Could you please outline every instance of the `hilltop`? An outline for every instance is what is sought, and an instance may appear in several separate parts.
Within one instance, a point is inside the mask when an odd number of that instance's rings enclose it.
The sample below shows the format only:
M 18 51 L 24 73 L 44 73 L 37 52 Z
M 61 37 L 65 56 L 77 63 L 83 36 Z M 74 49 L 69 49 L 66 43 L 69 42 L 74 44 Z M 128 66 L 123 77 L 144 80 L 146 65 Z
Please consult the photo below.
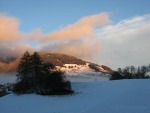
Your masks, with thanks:
M 59 69 L 66 72 L 68 74 L 66 75 L 76 76 L 79 75 L 77 76 L 95 75 L 110 74 L 114 71 L 109 68 L 109 67 L 102 65 L 95 64 L 90 62 L 86 61 L 83 60 L 73 56 L 60 53 L 40 53 L 40 55 L 43 61 L 45 62 L 49 62 L 56 66 Z M 17 57 L 17 58 L 10 59 L 8 58 L 4 60 L 0 59 L 0 72 L 15 72 L 18 65 L 21 57 Z
M 43 62 L 50 62 L 56 66 L 63 66 L 65 64 L 70 64 L 85 65 L 86 63 L 86 61 L 84 61 L 76 57 L 69 55 L 58 53 L 40 53 L 41 58 L 45 61 Z

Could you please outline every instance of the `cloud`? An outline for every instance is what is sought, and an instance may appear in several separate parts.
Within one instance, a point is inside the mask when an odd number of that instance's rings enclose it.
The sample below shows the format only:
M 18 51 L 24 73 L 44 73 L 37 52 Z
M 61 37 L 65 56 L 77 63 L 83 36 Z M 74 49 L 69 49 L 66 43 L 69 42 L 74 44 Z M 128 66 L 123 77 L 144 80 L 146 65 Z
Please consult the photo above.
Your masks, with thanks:
M 9 58 L 17 57 L 21 55 L 26 51 L 28 50 L 29 52 L 33 52 L 34 50 L 31 46 L 23 44 L 19 43 L 21 44 L 14 44 L 10 45 L 9 43 L 9 45 L 5 44 L 0 44 L 0 58 L 4 59 Z
M 129 65 L 137 65 L 135 66 L 142 65 L 147 65 L 149 62 L 150 55 L 149 51 L 150 47 L 149 41 L 150 42 L 150 19 L 150 15 L 148 14 L 146 15 L 140 16 L 121 21 L 113 25 L 109 25 L 104 27 L 104 28 L 98 30 L 97 32 L 97 36 L 101 41 L 101 47 L 102 47 L 100 55 L 99 53 L 98 61 L 99 63 L 104 64 L 110 66 L 115 69 L 119 67 L 123 67 Z
M 82 58 L 90 58 L 94 56 L 94 53 L 98 52 L 100 48 L 100 41 L 96 38 L 94 33 L 96 28 L 100 28 L 101 27 L 109 22 L 109 14 L 107 13 L 100 13 L 98 14 L 92 15 L 85 17 L 82 18 L 76 22 L 53 32 L 51 32 L 47 34 L 42 33 L 41 29 L 36 29 L 32 31 L 29 33 L 24 32 L 20 32 L 19 29 L 20 21 L 16 18 L 4 15 L 0 15 L 0 48 L 1 46 L 0 51 L 1 57 L 8 56 L 16 56 L 21 54 L 25 51 L 29 49 L 32 50 L 37 50 L 51 52 L 59 52 L 68 54 Z
M 39 36 L 39 31 L 37 30 L 35 30 L 30 33 L 20 32 L 19 29 L 20 22 L 17 18 L 4 15 L 5 14 L 0 14 L 0 58 L 4 59 L 8 57 L 16 57 L 22 54 L 26 51 L 28 50 L 29 51 L 33 51 L 32 45 L 31 47 L 28 43 L 24 43 L 26 40 L 29 41 L 33 40 L 33 38 L 37 36 L 38 34 Z M 32 36 L 32 39 L 29 39 L 31 38 Z
M 81 18 L 81 19 L 74 23 L 53 32 L 49 32 L 48 34 L 44 34 L 40 29 L 35 29 L 29 33 L 21 32 L 19 30 L 20 21 L 16 18 L 3 15 L 0 15 L 0 57 L 19 55 L 23 53 L 27 50 L 33 51 L 36 50 L 50 52 L 59 52 L 68 54 L 82 58 L 86 59 L 89 61 L 109 66 L 115 69 L 118 67 L 123 67 L 127 65 L 141 65 L 149 63 L 150 53 L 148 52 L 150 48 L 150 37 L 149 39 L 150 33 L 149 31 L 150 27 L 150 14 L 135 17 L 124 20 L 114 24 L 110 24 L 109 15 L 108 13 L 101 13 L 99 14 L 93 15 Z
M 93 59 L 94 57 L 97 53 L 97 52 L 101 52 L 99 51 L 100 49 L 100 43 L 98 39 L 96 42 L 96 39 L 91 40 L 93 41 L 89 40 L 84 41 L 82 40 L 74 40 L 65 42 L 65 41 L 58 42 L 54 44 L 50 44 L 46 46 L 42 47 L 41 51 L 50 52 L 55 52 L 64 53 L 79 57 L 79 58 L 83 58 L 87 60 L 95 60 Z
M 67 26 L 62 29 L 59 30 L 54 32 L 50 33 L 43 38 L 42 41 L 44 42 L 54 40 L 60 40 L 58 41 L 65 40 L 69 40 L 80 39 L 84 37 L 93 37 L 94 33 L 94 29 L 97 27 L 102 27 L 102 25 L 106 24 L 109 20 L 109 14 L 107 13 L 102 13 L 94 15 L 93 15 L 81 18 L 80 20 L 73 24 Z
M 4 15 L 0 15 L 0 43 L 5 42 L 3 43 L 10 42 L 14 42 L 20 40 L 21 34 L 21 32 L 19 30 L 19 23 L 20 23 L 18 19 L 17 21 L 17 19 L 13 17 L 9 17 Z
M 45 36 L 42 32 L 41 29 L 34 29 L 32 32 L 27 34 L 27 33 L 23 35 L 26 35 L 27 39 L 26 37 L 26 40 L 30 40 L 39 42 L 39 40 L 40 40 Z
M 109 23 L 109 14 L 107 13 L 102 13 L 94 15 L 93 15 L 81 18 L 80 20 L 73 24 L 67 26 L 61 29 L 54 32 L 49 33 L 49 34 L 44 36 L 41 40 L 41 43 L 47 43 L 45 47 L 45 45 L 41 47 L 41 51 L 60 52 L 73 55 L 82 58 L 90 58 L 94 56 L 94 53 L 100 52 L 100 40 L 99 40 L 95 37 L 95 33 L 94 33 L 96 28 L 99 28 L 108 23 Z

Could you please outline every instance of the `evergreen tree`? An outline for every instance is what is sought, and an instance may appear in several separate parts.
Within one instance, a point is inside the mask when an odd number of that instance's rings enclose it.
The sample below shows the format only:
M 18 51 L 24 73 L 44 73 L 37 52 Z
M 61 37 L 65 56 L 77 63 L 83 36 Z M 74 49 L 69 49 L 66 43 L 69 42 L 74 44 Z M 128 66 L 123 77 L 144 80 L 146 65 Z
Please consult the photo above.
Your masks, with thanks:
M 137 68 L 133 66 L 128 66 L 122 69 L 120 68 L 118 68 L 118 72 L 122 74 L 124 78 L 128 79 L 139 78 L 150 78 L 150 76 L 146 74 L 150 71 L 150 65 L 147 66 L 138 66 Z
M 30 55 L 28 51 L 26 51 L 22 57 L 18 66 L 17 71 L 18 75 L 17 73 L 17 78 L 18 82 L 15 86 L 14 88 L 14 92 L 21 93 L 27 93 L 29 91 L 31 84 L 30 80 L 31 76 L 31 67 L 30 62 L 31 64 Z
M 33 87 L 34 89 L 38 89 L 40 87 L 43 80 L 44 75 L 43 77 L 44 73 L 45 75 L 44 64 L 41 58 L 37 52 L 34 52 L 32 56 L 31 54 L 31 69 L 32 79 Z
M 71 84 L 69 80 L 68 82 L 65 77 L 65 73 L 61 71 L 54 71 L 50 73 L 50 76 L 46 76 L 45 83 L 46 84 L 43 91 L 42 90 L 41 94 L 48 95 L 59 95 L 68 94 L 72 94 L 73 92 L 71 88 Z
M 20 81 L 27 78 L 31 78 L 30 77 L 31 73 L 30 75 L 31 69 L 31 64 L 30 66 L 31 60 L 30 59 L 30 55 L 28 51 L 26 51 L 22 57 L 18 66 L 17 71 L 18 75 L 17 73 L 17 80 Z
M 18 94 L 31 93 L 35 93 L 45 95 L 57 95 L 70 94 L 74 92 L 71 89 L 71 83 L 65 79 L 65 75 L 64 72 L 59 71 L 55 70 L 55 66 L 50 63 L 43 63 L 43 61 L 37 52 L 34 52 L 34 54 L 30 56 L 31 55 L 27 52 L 26 52 L 21 59 L 20 64 L 19 64 L 17 72 L 18 72 L 17 77 L 18 77 L 18 81 L 15 86 L 13 91 Z
M 141 68 L 138 66 L 136 74 L 136 77 L 139 78 L 141 77 Z
M 111 74 L 110 80 L 116 80 L 123 79 L 123 77 L 119 72 L 115 71 Z
M 116 69 L 118 70 L 118 72 L 122 74 L 123 73 L 121 68 Z
M 146 66 L 142 66 L 141 69 L 141 78 L 145 78 L 145 76 L 148 71 Z

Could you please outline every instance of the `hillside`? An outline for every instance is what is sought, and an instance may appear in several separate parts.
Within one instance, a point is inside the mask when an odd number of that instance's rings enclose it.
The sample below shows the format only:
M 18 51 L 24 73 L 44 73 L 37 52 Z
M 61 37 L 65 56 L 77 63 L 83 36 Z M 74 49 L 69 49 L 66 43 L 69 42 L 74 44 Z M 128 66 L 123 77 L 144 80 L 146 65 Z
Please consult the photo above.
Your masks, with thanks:
M 148 79 L 134 79 L 130 80 L 123 80 L 96 82 L 74 82 L 72 83 L 73 89 L 77 92 L 75 95 L 65 96 L 42 96 L 33 94 L 21 95 L 10 94 L 6 96 L 0 98 L 0 104 L 1 112 L 4 113 L 150 113 L 150 109 L 149 105 L 150 105 L 149 97 L 150 93 L 150 80 Z
M 64 54 L 56 53 L 40 53 L 40 55 L 44 62 L 50 62 L 54 64 L 56 66 L 60 68 L 64 68 L 67 63 L 68 64 L 73 64 L 67 67 L 73 70 L 81 70 L 80 67 L 84 67 L 92 69 L 93 72 L 111 73 L 113 70 L 112 71 L 109 67 L 105 66 L 100 66 L 96 64 L 85 61 L 80 59 L 73 56 L 68 55 Z M 20 58 L 20 57 L 16 58 L 11 59 L 13 58 L 11 58 L 7 60 L 7 59 L 4 60 L 0 59 L 0 72 L 12 72 L 16 71 L 16 69 L 18 65 Z M 75 67 L 73 66 L 72 65 L 76 65 Z M 64 69 L 62 70 L 66 71 Z
M 50 62 L 54 64 L 56 66 L 63 66 L 65 64 L 72 64 L 85 65 L 86 63 L 87 62 L 73 56 L 68 55 L 64 54 L 56 53 L 41 53 L 40 55 L 42 59 L 46 62 Z

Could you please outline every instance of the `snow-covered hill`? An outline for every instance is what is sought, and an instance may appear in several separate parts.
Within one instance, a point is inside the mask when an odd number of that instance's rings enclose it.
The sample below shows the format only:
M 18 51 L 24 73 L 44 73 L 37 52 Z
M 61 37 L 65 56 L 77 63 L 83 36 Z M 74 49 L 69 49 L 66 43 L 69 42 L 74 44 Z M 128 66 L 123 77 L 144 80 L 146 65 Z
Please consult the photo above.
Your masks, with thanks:
M 97 66 L 97 68 L 101 71 L 95 71 L 95 70 L 90 68 L 89 65 L 89 63 L 84 64 L 86 65 L 70 64 L 65 64 L 62 66 L 56 66 L 57 69 L 65 72 L 66 76 L 66 78 L 72 82 L 81 82 L 85 81 L 83 82 L 96 81 L 100 81 L 109 80 L 109 79 L 111 75 L 110 76 L 109 71 L 107 74 L 107 70 L 103 69 L 101 66 Z M 16 81 L 16 74 L 18 74 L 14 72 L 12 73 L 0 73 L 0 84 L 9 83 L 7 82 L 11 83 L 15 83 Z
M 81 81 L 79 82 L 84 81 L 98 81 L 109 80 L 110 74 L 106 73 L 103 73 L 107 71 L 108 70 L 105 70 L 101 67 L 99 65 L 100 71 L 96 71 L 92 69 L 89 67 L 89 63 L 84 64 L 86 65 L 69 64 L 65 64 L 61 67 L 62 66 L 57 66 L 57 70 L 58 69 L 65 72 L 66 73 L 66 77 L 71 81 L 79 81 L 77 82 Z
M 101 66 L 99 65 L 88 62 L 73 56 L 59 53 L 40 53 L 41 59 L 42 57 L 43 62 L 47 62 L 51 63 L 56 66 L 59 67 L 65 67 L 67 66 L 72 67 L 72 64 L 74 69 L 75 64 L 78 68 L 82 67 L 87 66 L 96 71 L 99 72 L 109 73 L 113 71 L 109 67 L 102 65 Z M 0 58 L 0 73 L 11 72 L 16 72 L 17 67 L 20 61 L 21 56 L 19 56 L 15 58 L 8 58 L 4 59 Z
M 73 89 L 77 92 L 75 95 L 65 96 L 42 96 L 33 94 L 23 95 L 18 96 L 13 94 L 10 94 L 6 96 L 0 98 L 0 112 L 3 113 L 150 113 L 150 81 L 149 79 L 139 79 L 135 80 L 131 79 L 133 80 L 124 80 L 112 81 L 90 82 L 73 82 Z
M 77 58 L 73 56 L 60 53 L 40 53 L 41 59 L 42 57 L 43 62 L 47 62 L 51 63 L 57 67 L 57 69 L 59 69 L 65 72 L 66 74 L 67 79 L 68 79 L 71 81 L 81 82 L 82 81 L 99 81 L 108 80 L 111 75 L 110 75 L 113 71 L 108 67 L 103 65 L 99 65 L 85 61 L 81 59 Z M 3 84 L 9 82 L 16 82 L 16 76 L 13 76 L 17 74 L 15 73 L 21 57 L 17 56 L 19 57 L 17 57 L 13 59 L 12 58 L 2 59 L 0 57 L 0 84 Z M 11 60 L 6 60 L 9 59 Z

